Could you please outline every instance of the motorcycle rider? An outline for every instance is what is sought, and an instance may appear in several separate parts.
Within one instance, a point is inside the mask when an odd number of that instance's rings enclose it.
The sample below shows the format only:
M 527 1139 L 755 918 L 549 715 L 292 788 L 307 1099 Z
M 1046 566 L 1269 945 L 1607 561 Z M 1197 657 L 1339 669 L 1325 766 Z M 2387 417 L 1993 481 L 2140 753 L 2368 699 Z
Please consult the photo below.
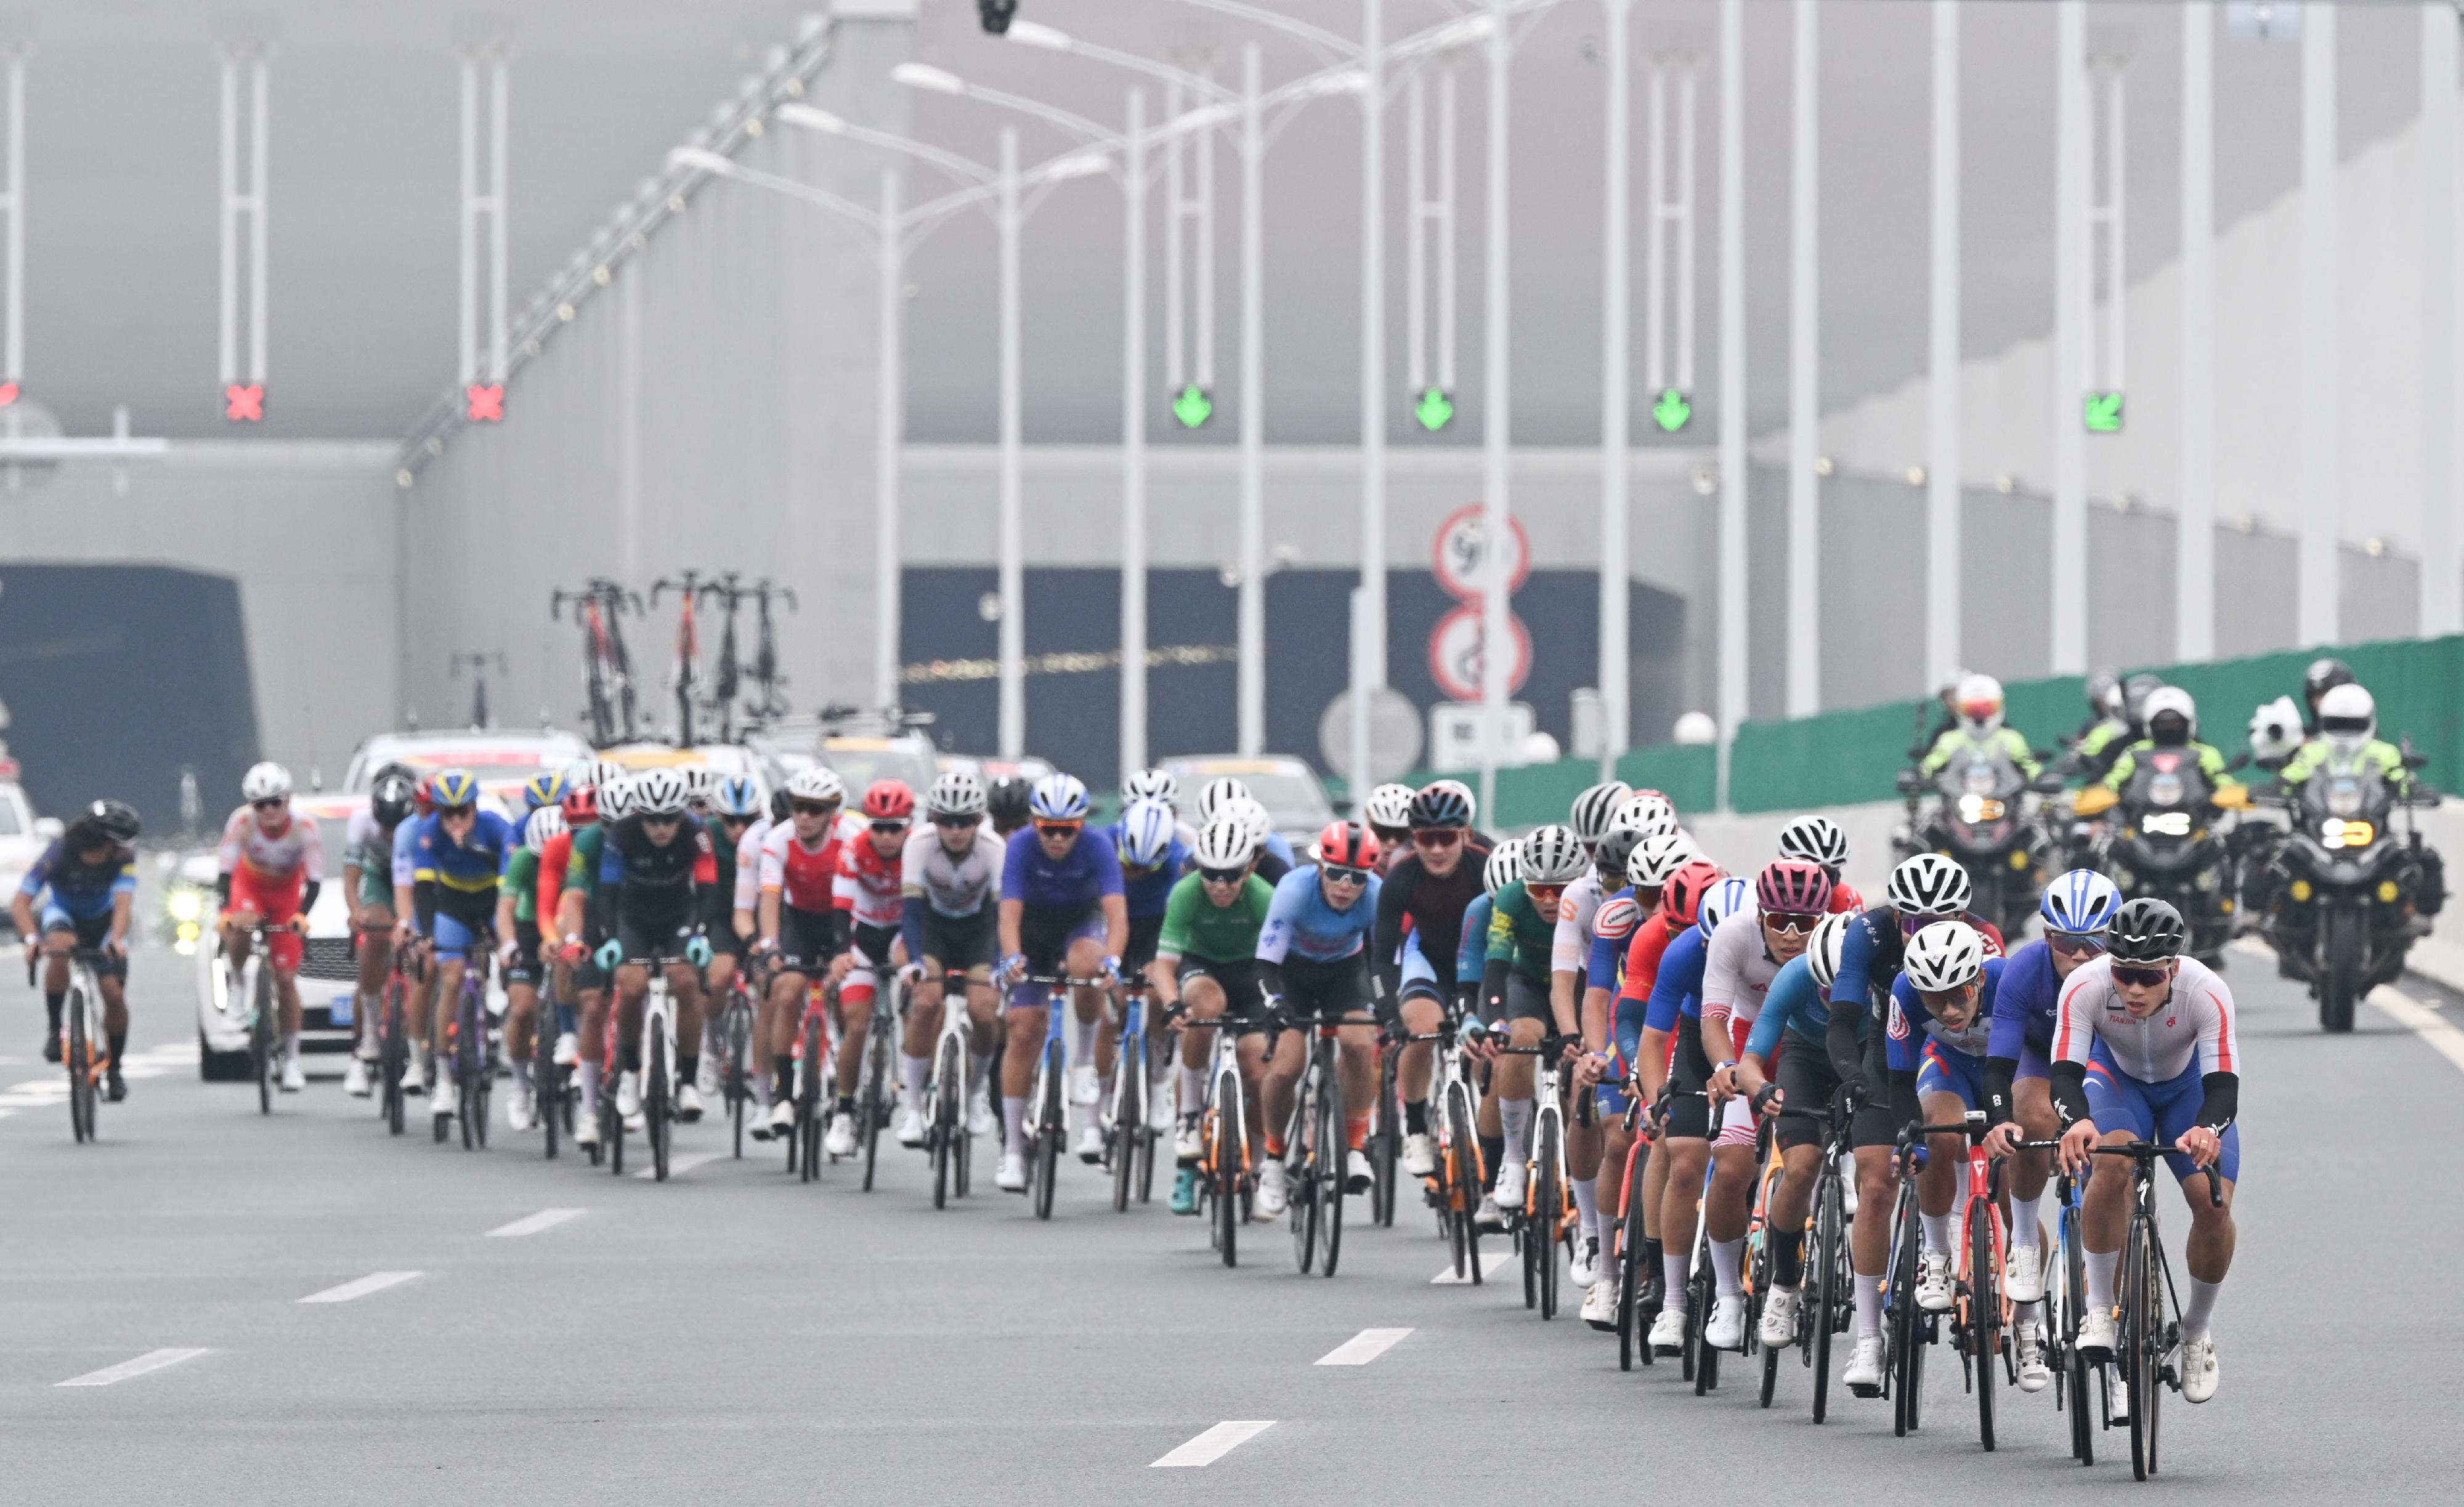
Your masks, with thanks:
M 2150 693 L 2144 709 L 2147 735 L 2122 751 L 2101 783 L 2118 794 L 2125 788 L 2141 755 L 2154 749 L 2189 749 L 2195 752 L 2199 775 L 2211 791 L 2229 782 L 2226 759 L 2216 748 L 2195 740 L 2197 718 L 2194 699 L 2183 688 L 2167 686 Z
M 2104 777 L 2122 753 L 2145 737 L 2145 706 L 2149 697 L 2166 687 L 2160 676 L 2144 672 L 2130 676 L 2121 684 L 2122 707 L 2118 716 L 2100 724 L 2073 749 L 2071 764 L 2087 783 L 2094 784 Z
M 1985 755 L 2007 757 L 2024 778 L 2034 780 L 2039 770 L 2024 735 L 2003 724 L 2004 697 L 2000 682 L 1985 674 L 1969 674 L 1958 684 L 1954 700 L 1958 725 L 1944 731 L 1919 763 L 1919 772 L 1929 780 L 1938 775 L 1954 758 L 1971 751 Z
M 2312 662 L 2305 669 L 2302 685 L 2302 730 L 2305 739 L 2319 738 L 2323 732 L 2321 700 L 2336 688 L 2358 684 L 2356 675 L 2344 662 L 2331 657 L 2322 657 Z
M 2297 791 L 2332 760 L 2371 771 L 2393 787 L 2401 798 L 2412 782 L 2400 747 L 2376 736 L 2375 701 L 2366 688 L 2349 679 L 2325 688 L 2313 708 L 2319 731 L 2278 770 L 2278 781 L 2286 791 Z M 2444 902 L 2443 862 L 2434 849 L 2421 849 L 2422 888 L 2414 903 L 2418 915 L 2435 916 Z M 2324 665 L 2343 669 L 2337 661 L 2323 660 L 2311 666 L 2314 674 Z

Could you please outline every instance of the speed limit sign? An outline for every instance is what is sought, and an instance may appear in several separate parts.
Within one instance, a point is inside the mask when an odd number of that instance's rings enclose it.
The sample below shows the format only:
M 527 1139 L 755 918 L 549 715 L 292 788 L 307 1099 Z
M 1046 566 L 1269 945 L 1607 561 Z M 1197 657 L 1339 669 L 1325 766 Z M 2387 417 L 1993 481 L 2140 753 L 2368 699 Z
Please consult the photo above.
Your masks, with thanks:
M 1436 535 L 1433 571 L 1441 587 L 1460 601 L 1475 600 L 1483 590 L 1485 566 L 1485 508 L 1475 503 L 1457 510 L 1445 519 Z M 1520 589 L 1529 575 L 1529 544 L 1520 520 L 1509 515 L 1506 586 L 1509 593 Z
M 1429 661 L 1432 677 L 1442 693 L 1451 701 L 1478 701 L 1482 695 L 1484 624 L 1480 603 L 1466 602 L 1449 611 L 1434 628 L 1429 643 Z M 1528 682 L 1533 657 L 1529 631 L 1518 617 L 1508 616 L 1516 651 L 1506 690 L 1509 696 L 1518 693 Z

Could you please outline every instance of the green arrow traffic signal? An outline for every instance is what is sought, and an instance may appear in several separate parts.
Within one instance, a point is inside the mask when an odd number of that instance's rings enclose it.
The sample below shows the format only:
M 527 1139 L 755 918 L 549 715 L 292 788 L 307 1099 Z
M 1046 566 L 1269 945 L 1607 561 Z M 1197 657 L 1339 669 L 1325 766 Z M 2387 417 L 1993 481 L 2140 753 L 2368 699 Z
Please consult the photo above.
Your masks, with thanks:
M 2123 430 L 2123 396 L 2121 392 L 2088 393 L 2083 404 L 2083 421 L 2085 429 L 2092 433 L 2116 433 Z
M 1171 406 L 1172 415 L 1186 428 L 1195 429 L 1204 425 L 1212 415 L 1213 405 L 1211 398 L 1204 389 L 1194 382 L 1185 386 L 1175 399 Z
M 1434 384 L 1423 391 L 1414 407 L 1413 416 L 1426 431 L 1436 432 L 1448 425 L 1455 413 L 1455 406 L 1448 395 Z
M 1652 408 L 1652 417 L 1663 432 L 1676 433 L 1687 426 L 1693 410 L 1685 395 L 1674 386 L 1661 391 Z

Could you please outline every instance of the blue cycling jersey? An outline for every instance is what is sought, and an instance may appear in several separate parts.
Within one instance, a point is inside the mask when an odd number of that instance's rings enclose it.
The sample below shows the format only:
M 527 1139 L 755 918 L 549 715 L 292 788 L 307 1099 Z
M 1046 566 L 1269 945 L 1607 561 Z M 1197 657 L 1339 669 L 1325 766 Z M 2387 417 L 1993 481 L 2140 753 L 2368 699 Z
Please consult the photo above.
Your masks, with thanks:
M 1643 1024 L 1648 1030 L 1674 1031 L 1680 1016 L 1698 1019 L 1701 1013 L 1701 986 L 1708 946 L 1699 927 L 1690 927 L 1666 945 L 1647 1005 Z
M 1465 907 L 1456 963 L 1456 978 L 1460 981 L 1477 982 L 1485 972 L 1486 957 L 1486 939 L 1493 908 L 1492 897 L 1483 894 L 1473 898 Z
M 1820 1050 L 1824 1045 L 1830 1013 L 1805 956 L 1801 955 L 1782 967 L 1771 984 L 1744 1051 L 1769 1064 L 1774 1061 L 1785 1033 Z M 1860 1037 L 1864 1017 L 1859 1016 Z
M 1289 841 L 1279 832 L 1269 831 L 1264 841 L 1264 849 L 1267 855 L 1278 858 L 1288 869 L 1299 862 Z
M 1898 971 L 1906 942 L 1894 910 L 1889 906 L 1877 906 L 1850 917 L 1842 938 L 1840 962 L 1827 994 L 1831 1005 L 1863 1012 L 1871 999 L 1878 998 Z
M 470 894 L 495 894 L 510 853 L 517 846 L 509 821 L 494 811 L 483 810 L 476 812 L 472 829 L 458 844 L 443 829 L 441 812 L 418 819 L 412 842 L 412 882 L 431 881 L 443 888 Z
M 1017 833 L 1006 845 L 1000 894 L 1002 899 L 1020 901 L 1026 909 L 1080 914 L 1105 898 L 1125 895 L 1124 877 L 1112 841 L 1104 830 L 1083 829 L 1065 857 L 1051 860 L 1032 828 Z
M 1941 1024 L 1925 1004 L 1921 994 L 1903 973 L 1891 989 L 1895 1010 L 1888 1034 L 1888 1066 L 1895 1071 L 1912 1071 L 1920 1067 L 1925 1043 L 1919 1037 L 1929 1037 L 1941 1050 L 1981 1059 L 1986 1054 L 1989 1036 L 1991 1031 L 1998 985 L 2006 968 L 2006 959 L 1989 957 L 1984 961 L 1977 1013 L 1963 1029 L 1952 1031 Z
M 32 900 L 38 899 L 48 887 L 51 905 L 74 918 L 90 920 L 110 912 L 117 895 L 135 891 L 136 872 L 133 851 L 112 843 L 102 863 L 87 863 L 80 855 L 67 851 L 66 839 L 55 839 L 22 878 L 18 892 Z
M 1120 864 L 1128 916 L 1132 918 L 1159 917 L 1164 913 L 1174 885 L 1189 869 L 1192 856 L 1190 848 L 1176 836 L 1163 862 L 1153 869 L 1135 870 L 1126 863 Z M 1120 832 L 1119 823 L 1104 829 L 1102 834 L 1112 841 L 1117 859 Z
M 1380 881 L 1373 874 L 1352 904 L 1339 911 L 1327 902 L 1318 869 L 1296 868 L 1277 883 L 1258 941 L 1256 954 L 1260 960 L 1280 964 L 1290 954 L 1310 962 L 1337 962 L 1362 951 L 1375 922 Z
M 392 841 L 391 865 L 393 885 L 407 889 L 414 884 L 418 835 L 422 822 L 420 819 L 405 819 L 396 826 Z
M 2027 943 L 2004 962 L 1991 1011 L 1991 1025 L 1987 1057 L 2017 1059 L 2028 1046 L 2049 1055 L 2059 1009 L 2060 982 L 2054 970 L 2052 951 L 2042 939 Z
M 1612 938 L 1596 935 L 1593 937 L 1586 969 L 1586 988 L 1615 992 L 1619 986 L 1623 962 L 1634 936 L 1630 932 L 1624 936 Z M 1633 898 L 1633 888 L 1628 885 L 1602 902 L 1603 907 L 1613 900 Z M 1648 922 L 1652 917 L 1647 913 L 1641 920 Z

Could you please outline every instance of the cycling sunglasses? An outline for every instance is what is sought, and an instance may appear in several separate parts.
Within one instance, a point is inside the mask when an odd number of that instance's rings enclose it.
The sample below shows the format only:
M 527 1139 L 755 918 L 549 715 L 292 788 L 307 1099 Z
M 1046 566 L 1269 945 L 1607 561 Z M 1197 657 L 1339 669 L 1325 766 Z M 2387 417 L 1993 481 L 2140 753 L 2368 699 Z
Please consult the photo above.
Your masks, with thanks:
M 1561 898 L 1568 885 L 1561 884 L 1542 884 L 1527 883 L 1525 887 L 1528 894 L 1534 900 L 1553 903 Z
M 1461 828 L 1432 828 L 1416 830 L 1411 835 L 1411 840 L 1416 846 L 1441 849 L 1457 845 L 1463 841 L 1464 835 Z
M 252 801 L 251 805 L 259 812 L 279 808 L 287 803 L 287 797 L 276 797 Z
M 822 802 L 799 800 L 790 802 L 792 814 L 810 816 L 827 816 L 833 814 L 839 808 L 836 802 Z
M 909 823 L 901 819 L 885 819 L 872 820 L 869 823 L 870 831 L 877 834 L 903 833 L 908 830 Z
M 1774 930 L 1789 934 L 1809 934 L 1823 918 L 1819 913 L 1768 911 L 1763 913 L 1763 920 Z
M 1050 836 L 1067 834 L 1073 836 L 1081 830 L 1083 822 L 1075 820 L 1040 820 L 1034 823 L 1039 836 Z
M 2104 951 L 2104 944 L 2101 938 L 2094 935 L 2048 931 L 2046 937 L 2048 947 L 2053 950 L 2066 956 L 2079 957 L 2092 957 Z
M 1360 885 L 1366 884 L 1370 871 L 1364 867 L 1342 865 L 1321 864 L 1321 872 L 1325 879 L 1331 883 Z
M 952 830 L 973 829 L 979 825 L 980 819 L 977 817 L 946 813 L 931 817 L 932 824 L 940 828 Z
M 2145 988 L 2155 987 L 2167 982 L 2169 971 L 2162 967 L 2141 967 L 2116 964 L 2111 970 L 2111 976 L 2117 984 Z
M 680 824 L 683 819 L 683 815 L 679 813 L 662 814 L 644 813 L 642 819 L 645 826 L 674 826 Z
M 1231 885 L 1243 883 L 1248 875 L 1246 867 L 1227 870 L 1214 870 L 1200 867 L 1198 871 L 1203 883 L 1216 885 Z
M 1960 918 L 1950 915 L 1921 915 L 1917 916 L 1903 916 L 1899 918 L 1899 925 L 1903 937 L 1911 938 L 1925 927 L 1942 922 Z

